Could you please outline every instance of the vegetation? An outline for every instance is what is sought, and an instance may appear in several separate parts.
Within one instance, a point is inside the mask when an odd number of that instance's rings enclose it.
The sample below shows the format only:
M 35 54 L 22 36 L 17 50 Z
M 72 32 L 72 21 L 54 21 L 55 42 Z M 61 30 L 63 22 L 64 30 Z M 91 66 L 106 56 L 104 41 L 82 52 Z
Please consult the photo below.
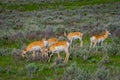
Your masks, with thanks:
M 1 2 L 1 7 L 7 9 L 13 9 L 11 10 L 16 9 L 14 10 L 18 9 L 24 11 L 24 10 L 27 11 L 37 10 L 42 9 L 42 10 L 45 9 L 56 9 L 62 7 L 62 8 L 71 9 L 75 9 L 76 7 L 80 7 L 86 5 L 90 5 L 101 4 L 110 3 L 119 2 L 119 0 L 73 0 L 69 1 L 69 0 L 68 1 L 62 0 L 57 1 L 59 0 L 43 0 L 45 1 L 41 0 L 37 0 L 31 1 L 24 0 L 18 1 L 16 0 L 12 1 L 8 0 L 4 1 L 4 0 Z M 7 4 L 8 3 L 10 4 Z
M 14 80 L 12 79 L 21 80 L 76 80 L 119 80 L 120 70 L 120 14 L 120 4 L 119 0 L 80 0 L 82 1 L 76 0 L 67 1 L 61 0 L 62 1 L 54 0 L 29 0 L 31 1 L 23 0 L 19 0 L 21 1 L 16 0 L 12 1 L 8 0 L 1 0 L 0 7 L 0 44 L 0 80 Z M 70 56 L 69 60 L 67 64 L 63 63 L 63 59 L 57 59 L 57 55 L 54 55 L 50 63 L 47 63 L 48 57 L 42 57 L 40 53 L 36 57 L 34 61 L 31 57 L 31 53 L 29 53 L 27 59 L 23 59 L 20 55 L 22 51 L 26 46 L 27 44 L 33 41 L 40 40 L 43 38 L 57 37 L 60 40 L 66 40 L 63 34 L 66 30 L 67 33 L 74 31 L 81 31 L 83 34 L 83 47 L 78 46 L 80 44 L 79 40 L 73 42 L 73 44 L 70 50 Z M 102 46 L 97 46 L 97 48 L 89 48 L 90 42 L 90 36 L 98 33 L 102 33 L 106 29 L 108 30 L 113 34 L 107 38 Z M 64 59 L 65 55 L 64 52 L 60 54 Z

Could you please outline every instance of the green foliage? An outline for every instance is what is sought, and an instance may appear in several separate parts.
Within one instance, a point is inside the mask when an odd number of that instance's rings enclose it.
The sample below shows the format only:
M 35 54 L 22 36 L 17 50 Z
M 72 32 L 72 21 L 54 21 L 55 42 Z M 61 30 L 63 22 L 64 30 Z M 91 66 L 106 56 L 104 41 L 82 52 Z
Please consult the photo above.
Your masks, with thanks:
M 11 75 L 16 74 L 16 71 L 11 69 L 8 69 L 7 72 L 7 74 Z
M 90 54 L 92 53 L 88 50 L 84 49 L 80 49 L 79 51 L 78 49 L 77 55 L 78 53 L 80 57 L 85 61 L 86 61 L 92 56 Z
M 0 66 L 0 73 L 4 73 L 5 71 L 5 69 L 4 68 Z
M 102 66 L 109 63 L 110 61 L 109 56 L 107 55 L 103 55 L 103 56 L 99 63 L 97 64 L 100 66 Z
M 35 76 L 33 75 L 38 71 L 38 67 L 39 66 L 35 65 L 35 63 L 29 63 L 29 64 L 25 66 L 26 71 L 27 69 L 27 74 L 30 79 L 31 79 Z
M 111 45 L 108 45 L 107 50 L 108 54 L 112 56 L 116 55 L 120 55 L 119 52 L 120 54 L 120 41 L 117 37 L 115 38 L 116 37 L 112 38 L 112 42 Z
M 0 66 L 0 74 L 5 74 L 3 73 L 11 75 L 16 74 L 16 71 L 10 67 L 9 66 L 5 68 L 4 68 Z
M 0 56 L 5 56 L 11 54 L 10 51 L 11 53 L 12 48 L 6 48 L 8 49 L 3 48 L 0 48 Z
M 84 71 L 85 70 L 80 70 L 77 66 L 76 62 L 72 63 L 68 68 L 65 68 L 64 73 L 61 79 L 59 80 L 74 80 L 72 79 L 77 80 L 91 80 L 91 75 L 89 71 L 88 70 Z
M 27 71 L 27 72 L 31 74 L 31 73 L 35 73 L 38 69 L 38 67 L 34 64 L 36 63 L 31 63 L 25 66 L 25 67 Z
M 55 68 L 53 69 L 58 68 L 62 68 L 63 66 L 63 68 L 67 66 L 64 62 L 64 59 L 62 58 L 58 59 L 56 59 L 55 58 L 54 63 L 51 64 L 50 67 L 51 68 Z
M 100 69 L 99 67 L 95 73 L 95 79 L 98 80 L 110 80 L 110 74 L 109 70 L 105 67 L 100 67 Z
M 32 2 L 31 1 L 27 2 L 29 1 L 24 1 L 26 2 L 22 1 L 23 2 L 25 3 L 22 3 L 18 1 L 18 3 L 14 3 L 14 2 L 13 0 L 13 4 L 11 0 L 11 2 L 12 4 L 10 4 L 9 0 L 7 4 L 4 3 L 4 0 L 1 5 L 2 8 L 15 10 L 18 9 L 18 11 L 21 7 L 22 5 L 23 10 L 21 11 L 30 11 L 42 9 L 55 9 L 60 7 L 61 5 L 63 8 L 72 9 L 76 8 L 77 7 L 75 6 L 80 7 L 84 5 L 91 5 L 100 4 L 111 3 L 120 1 L 118 0 L 89 0 L 75 1 L 53 1 L 51 2 L 47 0 L 47 2 L 45 1 L 44 3 L 42 0 L 42 2 L 38 0 L 37 2 L 37 0 Z M 17 2 L 16 0 L 15 2 Z

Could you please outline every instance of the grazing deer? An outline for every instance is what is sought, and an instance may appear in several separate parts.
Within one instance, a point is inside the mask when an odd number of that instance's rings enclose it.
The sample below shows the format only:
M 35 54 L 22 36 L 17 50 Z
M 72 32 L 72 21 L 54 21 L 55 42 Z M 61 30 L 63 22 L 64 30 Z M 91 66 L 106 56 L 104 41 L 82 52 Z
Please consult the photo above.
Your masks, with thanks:
M 65 35 L 70 42 L 71 45 L 72 43 L 72 41 L 76 39 L 79 39 L 81 43 L 80 44 L 81 48 L 83 44 L 82 38 L 83 34 L 80 32 L 71 32 L 67 35 L 64 31 L 64 37 Z
M 47 56 L 47 54 L 45 52 L 46 48 L 45 48 L 47 45 L 48 44 L 46 40 L 44 39 L 40 41 L 37 41 L 30 43 L 27 47 L 22 53 L 22 57 L 25 57 L 25 54 L 27 54 L 27 52 L 33 52 L 32 55 L 33 59 L 35 56 L 35 51 L 40 50 L 43 56 Z
M 107 35 L 111 35 L 109 31 L 107 30 L 105 30 L 103 34 L 95 35 L 94 34 L 91 38 L 90 36 L 90 43 L 91 41 L 90 48 L 91 48 L 93 44 L 93 48 L 94 46 L 95 48 L 96 44 L 102 44 L 104 40 L 109 36 Z
M 50 54 L 50 58 L 49 58 L 48 62 L 50 62 L 51 58 L 52 55 L 56 53 L 57 53 L 59 59 L 60 58 L 61 58 L 60 54 L 58 53 L 64 51 L 66 55 L 64 62 L 67 62 L 69 58 L 69 54 L 70 55 L 68 50 L 69 48 L 70 43 L 66 41 L 60 41 L 50 46 L 48 50 L 48 54 Z
M 48 42 L 48 47 L 49 47 L 53 44 L 57 43 L 58 41 L 58 39 L 56 38 L 51 38 L 47 40 Z

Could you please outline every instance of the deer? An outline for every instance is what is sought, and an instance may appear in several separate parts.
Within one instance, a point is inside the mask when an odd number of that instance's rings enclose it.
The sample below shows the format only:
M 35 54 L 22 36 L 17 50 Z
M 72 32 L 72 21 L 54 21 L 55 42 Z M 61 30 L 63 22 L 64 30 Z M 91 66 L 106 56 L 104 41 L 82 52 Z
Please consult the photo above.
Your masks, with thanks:
M 48 43 L 45 39 L 43 39 L 39 41 L 35 41 L 31 43 L 27 46 L 25 50 L 23 50 L 22 54 L 21 54 L 24 59 L 25 55 L 29 52 L 32 52 L 32 57 L 35 58 L 35 51 L 40 50 L 42 54 L 42 56 L 47 56 L 46 52 L 44 51 L 46 51 L 46 47 Z
M 64 32 L 64 36 L 67 37 L 67 38 L 70 42 L 71 45 L 73 40 L 79 39 L 80 43 L 80 47 L 84 46 L 83 45 L 82 36 L 83 38 L 83 33 L 79 32 L 70 32 L 67 36 L 66 32 Z
M 46 41 L 48 41 L 48 47 L 49 47 L 53 44 L 57 43 L 59 40 L 56 38 L 50 38 Z
M 108 36 L 108 35 L 112 35 L 111 34 L 108 30 L 105 30 L 103 34 L 94 35 L 90 37 L 90 49 L 93 45 L 94 48 L 96 45 L 97 44 L 101 44 L 102 45 L 104 41 Z
M 50 54 L 49 57 L 48 63 L 49 62 L 50 62 L 52 55 L 57 54 L 58 58 L 61 58 L 60 53 L 60 52 L 64 51 L 66 55 L 65 59 L 64 60 L 65 63 L 68 61 L 69 57 L 70 54 L 68 48 L 69 50 L 70 43 L 66 41 L 60 41 L 56 43 L 51 45 L 48 50 L 48 54 Z

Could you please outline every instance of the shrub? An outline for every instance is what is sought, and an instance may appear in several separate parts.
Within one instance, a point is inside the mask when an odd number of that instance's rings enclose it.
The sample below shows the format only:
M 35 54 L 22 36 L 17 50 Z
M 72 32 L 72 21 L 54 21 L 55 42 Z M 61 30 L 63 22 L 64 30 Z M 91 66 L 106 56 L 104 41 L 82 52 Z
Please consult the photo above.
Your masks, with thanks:
M 104 66 L 102 65 L 106 64 L 110 62 L 109 56 L 107 55 L 103 55 L 102 59 L 101 60 L 98 64 L 100 66 Z
M 6 56 L 10 54 L 11 54 L 11 50 L 13 49 L 9 48 L 4 49 L 6 48 L 1 48 L 0 51 L 0 56 Z
M 22 51 L 19 49 L 13 49 L 11 53 L 14 59 L 15 64 L 18 65 L 19 65 L 20 60 L 22 60 L 23 59 L 21 55 Z
M 91 57 L 92 51 L 88 50 L 88 46 L 86 44 L 85 46 L 79 49 L 78 51 L 78 48 L 76 54 L 79 58 L 80 57 L 85 61 L 86 61 Z
M 13 69 L 11 69 L 11 66 L 7 66 L 6 68 L 2 68 L 0 65 L 0 73 L 6 73 L 10 75 L 12 74 L 16 74 L 16 71 Z
M 76 62 L 73 63 L 69 66 L 71 67 L 65 68 L 65 69 L 63 74 L 61 78 L 61 79 L 58 80 L 91 80 L 91 75 L 89 71 L 87 70 L 83 71 L 85 70 L 80 70 L 77 66 Z
M 32 52 L 28 52 L 26 55 L 27 57 L 26 61 L 30 62 L 33 61 L 34 61 L 47 62 L 49 58 L 48 56 L 43 56 L 41 52 L 40 51 L 36 51 L 35 55 L 35 59 L 34 57 L 33 59 Z
M 120 55 L 119 52 L 120 54 L 120 41 L 118 37 L 114 38 L 112 38 L 112 44 L 110 45 L 108 45 L 107 50 L 108 54 L 112 56 L 115 55 Z
M 64 63 L 64 59 L 62 58 L 58 59 L 58 58 L 53 61 L 55 62 L 50 65 L 50 68 L 55 68 L 53 69 L 57 68 L 66 67 L 66 63 Z
M 112 66 L 111 68 L 110 66 L 111 77 L 110 75 L 111 80 L 120 80 L 120 76 L 118 75 L 120 75 L 120 71 L 119 71 L 118 67 L 116 67 Z
M 12 74 L 16 74 L 16 71 L 12 69 L 9 69 L 8 68 L 7 73 L 11 75 Z
M 5 69 L 0 66 L 0 73 L 5 73 Z
M 95 73 L 95 80 L 110 80 L 110 72 L 106 67 L 102 66 L 103 67 L 99 67 Z
M 32 78 L 34 73 L 38 71 L 38 67 L 34 64 L 36 63 L 30 63 L 26 65 L 25 68 L 27 72 L 27 75 L 31 78 Z

